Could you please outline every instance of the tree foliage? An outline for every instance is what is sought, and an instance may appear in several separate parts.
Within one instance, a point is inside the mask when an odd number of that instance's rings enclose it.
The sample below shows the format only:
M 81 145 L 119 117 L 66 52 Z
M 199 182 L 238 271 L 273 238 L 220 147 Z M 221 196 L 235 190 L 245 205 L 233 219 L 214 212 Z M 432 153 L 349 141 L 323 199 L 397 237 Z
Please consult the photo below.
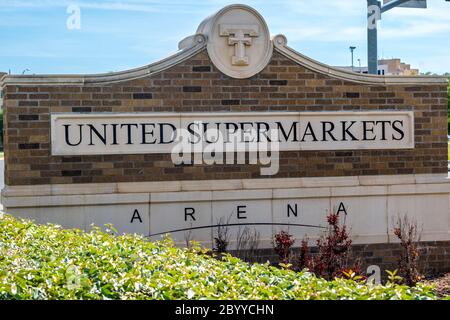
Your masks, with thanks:
M 448 91 L 448 132 L 450 135 L 450 78 L 449 76 Z

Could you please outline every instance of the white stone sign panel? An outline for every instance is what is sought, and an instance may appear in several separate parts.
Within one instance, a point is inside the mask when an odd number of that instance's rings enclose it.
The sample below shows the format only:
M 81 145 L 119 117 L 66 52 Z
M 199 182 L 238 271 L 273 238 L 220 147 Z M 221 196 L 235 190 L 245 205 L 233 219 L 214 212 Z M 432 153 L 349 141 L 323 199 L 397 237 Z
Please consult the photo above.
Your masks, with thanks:
M 388 112 L 303 112 L 275 113 L 271 112 L 261 113 L 165 113 L 95 114 L 51 114 L 51 145 L 52 155 L 142 154 L 172 153 L 183 138 L 192 148 L 193 152 L 203 152 L 206 146 L 216 143 L 221 145 L 224 150 L 235 152 L 256 151 L 252 149 L 255 144 L 272 143 L 277 145 L 278 151 L 319 150 L 414 149 L 414 113 L 407 111 L 390 111 Z M 237 140 L 238 149 L 230 149 Z M 223 140 L 216 140 L 219 135 Z

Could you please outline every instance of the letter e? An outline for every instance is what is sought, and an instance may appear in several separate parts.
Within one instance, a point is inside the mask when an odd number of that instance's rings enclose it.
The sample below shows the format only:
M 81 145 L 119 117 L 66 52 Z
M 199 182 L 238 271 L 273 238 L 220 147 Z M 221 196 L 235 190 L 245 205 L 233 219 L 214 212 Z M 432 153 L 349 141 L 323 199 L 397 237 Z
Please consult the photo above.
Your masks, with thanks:
M 245 216 L 241 216 L 241 214 L 245 214 L 246 212 L 246 210 L 244 210 L 248 207 L 246 206 L 238 206 L 237 209 L 237 219 L 241 220 L 246 219 L 248 218 Z

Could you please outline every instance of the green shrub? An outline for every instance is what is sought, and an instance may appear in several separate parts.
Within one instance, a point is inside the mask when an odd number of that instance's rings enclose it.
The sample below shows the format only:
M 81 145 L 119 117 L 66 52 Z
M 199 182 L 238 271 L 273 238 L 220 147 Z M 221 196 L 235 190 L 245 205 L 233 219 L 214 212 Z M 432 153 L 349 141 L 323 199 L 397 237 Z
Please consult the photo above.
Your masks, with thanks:
M 1 215 L 0 220 L 0 299 L 200 299 L 365 299 L 436 299 L 432 288 L 421 284 L 414 288 L 392 284 L 384 286 L 367 285 L 357 281 L 343 280 L 326 281 L 306 272 L 298 273 L 261 264 L 250 265 L 226 254 L 222 262 L 208 255 L 199 246 L 192 249 L 178 249 L 168 238 L 158 242 L 149 242 L 145 238 L 134 235 L 115 236 L 111 234 L 102 232 L 97 227 L 90 232 L 75 230 L 65 230 L 53 225 L 37 225 L 30 221 L 16 219 L 8 215 Z

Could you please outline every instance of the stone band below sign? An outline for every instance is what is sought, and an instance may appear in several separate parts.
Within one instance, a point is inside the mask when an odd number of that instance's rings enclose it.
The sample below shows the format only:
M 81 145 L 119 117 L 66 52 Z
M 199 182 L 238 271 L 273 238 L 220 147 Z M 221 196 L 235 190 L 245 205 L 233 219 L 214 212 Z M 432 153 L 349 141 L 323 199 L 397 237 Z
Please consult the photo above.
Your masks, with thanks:
M 354 243 L 364 244 L 375 243 L 387 243 L 393 241 L 392 228 L 397 215 L 406 214 L 416 220 L 423 229 L 422 240 L 450 241 L 450 183 L 448 177 L 443 175 L 398 175 L 392 176 L 330 177 L 324 178 L 274 179 L 225 180 L 221 181 L 187 181 L 97 184 L 73 185 L 7 186 L 1 195 L 6 212 L 12 212 L 17 216 L 35 219 L 39 223 L 53 222 L 66 227 L 89 229 L 92 223 L 101 227 L 111 222 L 121 233 L 136 233 L 148 236 L 172 231 L 172 237 L 183 246 L 187 231 L 173 232 L 181 229 L 198 228 L 191 233 L 192 238 L 210 247 L 218 228 L 207 227 L 217 225 L 220 221 L 238 225 L 230 228 L 230 241 L 233 246 L 240 225 L 256 229 L 261 234 L 261 247 L 270 248 L 273 233 L 281 229 L 288 230 L 299 240 L 306 235 L 314 241 L 323 229 L 317 228 L 326 225 L 326 214 L 332 211 L 340 211 L 346 218 Z M 160 239 L 159 235 L 152 239 Z
M 55 113 L 51 115 L 52 155 L 128 154 L 153 153 L 172 153 L 181 140 L 191 146 L 200 145 L 200 149 L 217 141 L 226 151 L 255 151 L 259 144 L 270 142 L 273 149 L 276 142 L 277 151 L 316 150 L 353 150 L 376 149 L 414 149 L 414 113 L 410 111 L 384 111 L 382 112 L 307 112 L 223 113 L 181 113 L 75 114 L 61 114 Z M 244 146 L 232 149 L 227 148 L 234 142 Z

